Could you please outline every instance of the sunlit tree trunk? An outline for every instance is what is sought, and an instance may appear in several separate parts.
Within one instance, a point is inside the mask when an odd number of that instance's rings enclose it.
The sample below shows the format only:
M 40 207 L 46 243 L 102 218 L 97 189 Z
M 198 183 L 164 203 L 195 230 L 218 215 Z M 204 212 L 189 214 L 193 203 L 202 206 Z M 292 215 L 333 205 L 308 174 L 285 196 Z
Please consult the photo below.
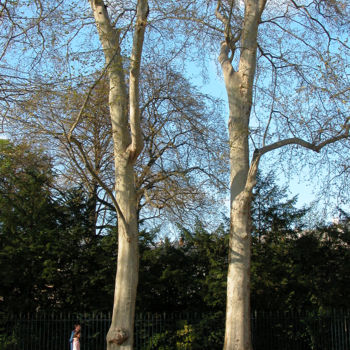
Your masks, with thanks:
M 144 0 L 139 0 L 137 4 L 136 21 L 134 32 L 132 51 L 130 60 L 129 90 L 127 92 L 125 71 L 121 54 L 119 32 L 110 22 L 105 4 L 102 0 L 91 0 L 91 5 L 105 57 L 110 85 L 109 98 L 109 105 L 113 136 L 115 167 L 115 189 L 116 197 L 115 203 L 118 215 L 118 257 L 112 322 L 107 337 L 107 350 L 113 350 L 122 349 L 129 350 L 133 348 L 133 338 L 135 306 L 138 277 L 138 266 L 139 262 L 138 251 L 137 194 L 136 196 L 134 165 L 136 160 L 143 148 L 143 142 L 140 123 L 139 98 L 139 80 L 144 34 L 148 12 L 148 2 Z
M 117 271 L 115 283 L 115 289 L 112 322 L 110 329 L 107 336 L 107 350 L 121 349 L 133 349 L 133 335 L 136 293 L 137 289 L 139 264 L 138 247 L 138 229 L 136 208 L 137 204 L 134 182 L 134 170 L 132 164 L 127 164 L 126 160 L 116 158 L 116 166 L 119 170 L 117 174 L 118 179 L 116 185 L 117 201 L 124 216 L 124 220 L 118 215 L 118 252 Z M 119 345 L 118 342 L 122 342 L 125 337 L 126 341 Z
M 226 323 L 224 350 L 251 350 L 250 307 L 250 270 L 251 236 L 250 208 L 252 197 L 251 191 L 257 174 L 249 173 L 249 148 L 248 144 L 249 130 L 249 122 L 252 103 L 252 94 L 256 63 L 258 25 L 264 2 L 254 1 L 246 1 L 244 21 L 240 42 L 240 57 L 238 70 L 235 71 L 229 58 L 229 44 L 228 40 L 222 43 L 219 59 L 224 77 L 229 103 L 229 131 L 230 153 L 230 227 L 229 260 L 227 287 Z
M 217 18 L 222 21 L 225 27 L 225 40 L 222 44 L 219 58 L 225 82 L 228 97 L 229 107 L 230 176 L 231 196 L 229 259 L 227 290 L 226 324 L 224 350 L 251 350 L 250 301 L 250 270 L 251 248 L 251 224 L 250 209 L 252 198 L 252 191 L 256 183 L 256 178 L 260 157 L 266 153 L 288 145 L 296 145 L 317 152 L 329 145 L 348 138 L 350 129 L 349 120 L 343 121 L 333 135 L 324 135 L 322 128 L 318 130 L 320 138 L 313 137 L 312 142 L 296 137 L 283 137 L 271 144 L 265 145 L 266 135 L 269 125 L 268 121 L 261 149 L 256 148 L 249 162 L 249 122 L 253 97 L 252 92 L 256 66 L 256 62 L 258 31 L 262 13 L 266 4 L 266 0 L 246 0 L 239 3 L 232 0 L 223 9 L 221 0 L 219 0 L 216 12 Z M 240 29 L 235 28 L 231 31 L 231 18 L 233 6 L 244 6 L 245 11 L 243 23 Z M 232 62 L 236 51 L 240 52 L 238 68 L 234 69 Z

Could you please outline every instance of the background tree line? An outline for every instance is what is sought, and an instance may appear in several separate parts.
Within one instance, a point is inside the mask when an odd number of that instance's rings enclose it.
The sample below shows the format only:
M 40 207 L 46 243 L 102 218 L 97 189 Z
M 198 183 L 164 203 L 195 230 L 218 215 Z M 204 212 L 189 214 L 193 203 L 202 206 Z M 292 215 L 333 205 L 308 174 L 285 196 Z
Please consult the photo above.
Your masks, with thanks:
M 91 220 L 91 199 L 84 189 L 75 185 L 61 192 L 49 158 L 41 151 L 22 144 L 15 145 L 5 140 L 1 142 L 0 171 L 0 237 L 1 309 L 9 313 L 55 310 L 66 311 L 109 311 L 113 302 L 115 263 L 117 258 L 116 241 L 116 229 L 112 219 L 107 221 L 111 223 L 96 231 Z M 272 174 L 264 177 L 259 176 L 252 207 L 253 226 L 251 303 L 254 310 L 326 310 L 332 308 L 345 308 L 349 305 L 350 285 L 350 249 L 349 217 L 344 211 L 338 224 L 318 225 L 309 222 L 310 208 L 296 209 L 296 198 L 288 198 L 287 189 L 278 187 Z M 228 256 L 228 223 L 224 220 L 216 229 L 209 229 L 199 220 L 190 228 L 178 225 L 179 240 L 162 239 L 157 230 L 142 230 L 140 236 L 140 271 L 139 290 L 136 306 L 139 312 L 173 312 L 186 311 L 207 312 L 215 315 L 215 322 L 224 318 Z

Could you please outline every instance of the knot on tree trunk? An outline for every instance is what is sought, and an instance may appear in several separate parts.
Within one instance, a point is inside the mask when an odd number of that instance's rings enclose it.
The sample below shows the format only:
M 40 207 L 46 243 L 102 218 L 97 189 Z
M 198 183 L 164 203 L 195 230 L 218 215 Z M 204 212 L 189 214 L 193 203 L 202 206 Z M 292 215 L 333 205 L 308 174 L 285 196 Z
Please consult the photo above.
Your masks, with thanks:
M 123 344 L 128 338 L 129 336 L 127 329 L 117 328 L 113 330 L 108 332 L 107 339 L 108 343 L 113 343 L 119 345 Z

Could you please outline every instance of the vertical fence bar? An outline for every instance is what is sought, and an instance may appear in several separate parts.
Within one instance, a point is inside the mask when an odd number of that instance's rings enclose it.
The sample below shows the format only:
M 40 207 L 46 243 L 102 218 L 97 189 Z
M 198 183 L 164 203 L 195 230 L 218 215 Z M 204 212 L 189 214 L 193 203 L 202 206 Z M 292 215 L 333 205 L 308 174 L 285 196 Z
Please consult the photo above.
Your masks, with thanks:
M 346 339 L 346 343 L 347 347 L 346 350 L 350 350 L 350 321 L 350 311 L 348 311 L 346 312 L 345 321 L 345 329 Z
M 343 323 L 342 312 L 341 310 L 338 314 L 338 318 L 339 332 L 339 341 L 340 339 L 339 348 L 345 349 L 344 348 L 344 344 L 345 346 L 343 339 L 344 339 L 343 328 Z
M 150 340 L 149 337 L 149 332 L 148 325 L 146 323 L 147 315 L 148 314 L 144 313 L 142 319 L 142 328 L 144 331 L 143 337 L 144 345 L 145 347 L 146 345 L 148 340 Z M 152 345 L 150 341 L 149 343 L 151 345 Z
M 43 349 L 47 349 L 48 343 L 47 345 L 48 333 L 48 317 L 49 317 L 47 313 L 44 313 L 41 318 L 42 337 L 42 339 Z
M 34 340 L 32 336 L 33 332 L 33 325 L 34 315 L 30 313 L 28 313 L 27 323 L 26 325 L 28 332 L 28 341 L 29 349 L 32 350 L 33 350 L 33 346 L 35 342 L 35 337 Z
M 136 321 L 137 319 L 135 326 L 135 337 L 136 335 L 138 340 L 137 347 L 138 345 L 137 349 L 141 348 L 143 345 L 143 340 L 141 336 L 140 338 L 141 330 L 140 332 L 141 327 L 140 326 L 141 322 L 142 314 L 137 314 L 136 317 Z
M 341 343 L 342 348 L 346 350 L 347 346 L 346 342 L 345 325 L 345 314 L 343 309 L 341 312 L 340 320 L 341 332 L 342 345 Z
M 51 350 L 55 350 L 54 347 L 54 340 L 55 342 L 54 332 L 55 328 L 54 327 L 55 321 L 55 317 L 54 313 L 51 313 L 50 317 L 49 326 L 50 324 L 49 330 L 50 328 L 50 334 L 48 339 L 49 341 L 49 349 Z
M 333 309 L 332 312 L 332 313 L 334 325 L 334 341 L 333 348 L 337 350 L 338 350 L 338 344 L 339 340 L 338 331 L 338 327 L 336 314 Z
M 67 345 L 66 345 L 68 342 L 66 334 L 66 318 L 64 314 L 62 312 L 61 315 L 61 328 L 62 332 L 61 341 L 61 349 L 67 349 Z
M 40 348 L 40 344 L 38 336 L 39 327 L 38 326 L 38 313 L 36 312 L 33 318 L 34 318 L 34 332 L 36 348 Z
M 334 347 L 336 342 L 335 341 L 335 330 L 334 317 L 333 312 L 329 315 L 331 315 L 331 345 L 332 349 Z
M 108 320 L 105 319 L 105 323 L 104 321 L 105 327 L 105 333 L 104 331 L 105 339 L 108 331 L 109 323 L 107 326 L 107 322 L 110 323 L 108 321 L 110 317 L 109 318 L 109 313 L 107 313 L 106 316 L 108 316 Z
M 66 341 L 65 343 L 66 337 L 66 318 L 64 314 L 62 312 L 61 314 L 61 323 L 62 335 L 61 348 L 64 349 L 66 348 Z
M 22 346 L 26 347 L 25 348 L 24 350 L 29 350 L 27 344 L 28 346 L 28 340 L 27 342 L 28 337 L 27 322 L 28 324 L 27 320 L 28 314 L 23 314 L 22 317 L 22 322 L 21 329 L 22 327 L 24 338 L 23 336 L 22 342 Z
M 347 313 L 344 309 L 343 314 L 343 325 L 344 341 L 344 346 L 345 350 L 348 350 L 349 346 L 347 337 L 348 339 L 347 332 Z
M 337 348 L 338 350 L 343 349 L 344 349 L 343 337 L 342 322 L 343 324 L 341 315 L 342 311 L 340 309 L 336 314 L 337 321 L 338 335 L 338 341 Z
M 25 327 L 23 327 L 23 324 L 25 324 L 24 314 L 20 313 L 19 318 L 16 325 L 18 329 L 17 332 L 20 333 L 19 338 L 20 347 L 24 350 L 26 350 L 24 347 L 25 342 L 24 341 L 24 340 L 26 337 Z
M 36 313 L 35 316 L 35 333 L 37 348 L 41 349 L 40 348 L 41 346 L 40 341 L 39 335 L 38 337 L 40 327 L 38 319 L 39 315 L 39 313 Z
M 60 317 L 60 321 L 61 327 L 60 325 L 61 330 L 60 334 L 61 334 L 60 338 L 61 340 L 60 345 L 60 349 L 67 349 L 67 344 L 66 327 L 66 321 L 65 314 L 61 312 Z
M 147 313 L 147 322 L 148 334 L 152 340 L 151 341 L 151 346 L 153 346 L 153 327 L 150 313 Z
M 53 325 L 53 315 L 54 314 L 50 313 L 48 323 L 47 321 L 48 329 L 48 334 L 47 341 L 48 339 L 47 346 L 48 350 L 53 350 L 52 347 L 52 341 Z
M 41 313 L 39 314 L 38 315 L 38 326 L 39 328 L 38 335 L 40 347 L 40 349 L 44 348 L 43 344 L 44 340 L 43 337 L 44 339 L 42 332 L 42 320 L 43 314 Z
M 50 343 L 50 337 L 51 331 L 50 333 L 51 325 L 51 315 L 48 313 L 46 313 L 43 321 L 44 337 L 45 341 L 44 343 L 45 349 L 50 350 L 51 350 Z
M 32 350 L 33 341 L 31 337 L 32 318 L 32 314 L 28 313 L 27 316 L 26 325 L 27 333 L 28 337 L 27 338 L 28 350 Z
M 31 313 L 30 315 L 29 313 L 29 322 L 28 326 L 30 341 L 30 350 L 34 350 L 36 345 L 36 336 L 35 338 L 34 328 L 35 314 Z
M 340 311 L 336 312 L 335 314 L 337 326 L 337 349 L 339 350 L 343 349 L 342 334 L 342 324 L 340 315 Z
M 96 320 L 98 323 L 98 319 L 97 319 L 95 314 L 93 311 L 92 315 L 90 315 L 88 316 L 89 320 L 89 331 L 90 335 L 89 340 L 89 350 L 94 350 L 95 346 L 95 339 L 94 335 L 95 331 L 95 326 Z M 91 345 L 92 343 L 92 347 Z
M 28 313 L 24 315 L 24 324 L 26 337 L 25 340 L 25 345 L 27 345 L 26 350 L 30 350 L 30 335 L 28 330 L 29 316 L 30 318 L 29 313 Z
M 343 323 L 344 331 L 344 338 L 345 350 L 349 350 L 350 346 L 349 342 L 348 323 L 347 325 L 348 315 L 348 311 L 344 311 Z
M 346 333 L 346 321 L 345 312 L 346 311 L 342 310 L 341 320 L 342 330 L 343 347 L 346 350 L 347 350 Z

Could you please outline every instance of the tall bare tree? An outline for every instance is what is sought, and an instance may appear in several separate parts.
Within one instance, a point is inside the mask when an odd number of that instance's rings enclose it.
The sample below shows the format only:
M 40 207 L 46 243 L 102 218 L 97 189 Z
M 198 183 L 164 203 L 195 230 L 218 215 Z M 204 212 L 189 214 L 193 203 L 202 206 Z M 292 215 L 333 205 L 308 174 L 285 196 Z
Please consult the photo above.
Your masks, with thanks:
M 120 44 L 120 31 L 112 24 L 108 14 L 106 4 L 101 0 L 91 0 L 90 2 L 103 51 L 105 57 L 109 82 L 109 105 L 112 129 L 115 171 L 115 186 L 116 198 L 115 202 L 118 218 L 118 259 L 113 311 L 112 323 L 107 336 L 107 349 L 132 349 L 135 306 L 138 277 L 138 232 L 137 209 L 137 196 L 134 179 L 135 179 L 134 165 L 143 148 L 143 139 L 140 120 L 139 89 L 140 70 L 144 37 L 149 9 L 147 0 L 141 0 L 137 1 L 136 17 L 129 70 L 129 92 L 127 88 L 125 70 Z M 67 137 L 72 138 L 73 127 Z
M 107 4 L 101 0 L 89 0 L 90 8 L 80 2 L 50 1 L 43 3 L 39 1 L 8 1 L 2 7 L 3 21 L 14 32 L 4 46 L 12 50 L 5 50 L 1 58 L 4 63 L 10 64 L 2 69 L 2 73 L 6 80 L 6 88 L 12 84 L 11 102 L 7 90 L 3 89 L 2 110 L 3 116 L 10 108 L 12 113 L 28 100 L 28 95 L 33 99 L 46 90 L 48 96 L 54 91 L 65 88 L 69 83 L 77 86 L 81 80 L 81 75 L 94 73 L 92 61 L 97 57 L 101 58 L 100 50 L 95 40 L 88 43 L 89 50 L 83 50 L 84 46 L 93 36 L 91 29 L 91 13 L 95 24 L 105 60 L 105 70 L 108 76 L 109 86 L 109 109 L 112 131 L 115 179 L 115 189 L 103 188 L 110 195 L 118 215 L 118 262 L 112 324 L 107 336 L 108 349 L 132 349 L 135 304 L 138 275 L 138 247 L 137 196 L 134 179 L 135 179 L 134 165 L 143 148 L 143 139 L 141 131 L 139 103 L 139 79 L 144 35 L 147 22 L 148 2 L 144 0 L 129 3 L 130 7 L 124 11 L 124 4 L 115 4 L 114 8 L 120 9 L 112 22 L 107 11 Z M 96 84 L 94 83 L 66 133 L 66 139 L 80 149 L 84 146 L 75 136 L 75 132 L 80 122 L 90 95 Z M 130 58 L 127 63 L 121 52 L 121 44 L 124 38 L 126 43 L 125 50 L 131 48 Z M 96 171 L 86 159 L 86 163 L 95 179 L 99 181 Z M 125 38 L 129 32 L 132 36 L 130 46 Z M 49 101 L 53 105 L 58 101 L 53 98 Z M 128 21 L 121 16 L 127 12 Z M 19 53 L 22 59 L 18 60 Z M 75 64 L 76 59 L 80 64 Z
M 330 24 L 330 18 L 336 14 L 345 16 L 348 9 L 346 3 L 334 2 L 324 3 L 316 1 L 308 4 L 291 1 L 278 2 L 262 0 L 245 0 L 244 2 L 228 1 L 217 1 L 216 17 L 222 23 L 224 40 L 221 44 L 219 59 L 227 91 L 229 108 L 229 133 L 231 173 L 230 177 L 231 197 L 231 219 L 227 292 L 226 325 L 224 350 L 246 350 L 251 348 L 249 287 L 250 283 L 250 261 L 251 239 L 250 207 L 259 164 L 263 155 L 286 146 L 302 147 L 319 153 L 327 146 L 343 141 L 348 142 L 350 124 L 348 115 L 345 108 L 332 109 L 338 104 L 331 100 L 331 94 L 341 93 L 341 78 L 324 66 L 334 60 L 344 48 L 348 48 L 345 43 L 341 43 L 341 37 L 333 37 L 326 25 Z M 266 84 L 266 69 L 273 76 L 270 86 Z M 252 154 L 249 149 L 250 137 L 254 141 Z M 330 85 L 330 75 L 337 81 Z M 257 66 L 262 77 L 256 76 Z M 324 67 L 311 67 L 317 63 Z M 319 82 L 312 74 L 318 74 Z M 328 86 L 325 95 L 323 86 Z M 313 69 L 311 75 L 308 69 Z M 290 93 L 291 87 L 295 91 Z
M 212 151 L 220 158 L 226 149 L 225 132 L 210 118 L 217 114 L 215 101 L 197 91 L 178 73 L 167 64 L 161 64 L 159 55 L 157 65 L 149 59 L 143 73 L 144 79 L 142 101 L 140 102 L 139 81 L 144 34 L 148 15 L 148 5 L 146 1 L 128 2 L 117 4 L 112 2 L 90 1 L 91 8 L 105 59 L 104 69 L 97 75 L 91 68 L 82 79 L 81 63 L 89 62 L 87 57 L 80 51 L 73 52 L 82 44 L 74 41 L 76 36 L 89 34 L 89 11 L 84 7 L 79 15 L 73 5 L 52 7 L 52 17 L 47 16 L 53 23 L 61 18 L 65 28 L 70 28 L 75 35 L 65 38 L 70 35 L 69 29 L 60 37 L 60 27 L 56 27 L 56 36 L 51 37 L 54 27 L 43 27 L 42 56 L 38 56 L 27 48 L 36 46 L 34 38 L 22 44 L 33 57 L 27 57 L 27 63 L 37 61 L 38 67 L 42 67 L 39 61 L 55 63 L 66 75 L 65 79 L 57 79 L 56 72 L 49 67 L 41 74 L 27 70 L 28 81 L 32 84 L 23 99 L 16 101 L 7 120 L 14 122 L 12 130 L 19 138 L 33 131 L 49 145 L 55 139 L 70 165 L 60 164 L 57 169 L 73 169 L 85 181 L 92 198 L 96 198 L 96 185 L 100 186 L 103 194 L 108 194 L 118 215 L 118 268 L 116 280 L 113 319 L 107 339 L 109 348 L 132 348 L 133 338 L 133 324 L 138 268 L 138 225 L 141 209 L 146 213 L 141 216 L 142 221 L 148 213 L 157 217 L 165 210 L 179 219 L 179 209 L 203 208 L 210 208 L 211 204 L 207 199 L 210 187 L 214 183 L 224 187 L 222 179 L 226 168 L 213 156 Z M 91 51 L 93 65 L 95 58 L 101 58 L 98 47 Z M 20 134 L 16 126 L 18 122 L 25 126 L 24 133 Z M 78 67 L 74 67 L 74 57 L 79 61 Z M 62 56 L 62 47 L 67 51 L 66 56 Z M 69 182 L 73 175 L 66 172 Z M 114 160 L 113 167 L 108 163 Z M 131 52 L 130 57 L 127 53 L 128 48 Z M 114 179 L 110 176 L 114 170 Z M 74 30 L 74 23 L 79 30 Z M 110 96 L 106 100 L 105 93 Z M 200 102 L 204 99 L 209 103 Z
M 349 59 L 349 48 L 345 34 L 349 29 L 349 4 L 345 1 L 313 1 L 309 2 L 289 0 L 280 1 L 252 0 L 237 1 L 233 0 L 210 1 L 184 2 L 181 9 L 172 6 L 164 7 L 162 11 L 168 11 L 172 20 L 177 20 L 183 31 L 190 34 L 197 42 L 198 58 L 215 49 L 219 54 L 219 62 L 227 93 L 229 112 L 228 122 L 230 154 L 230 215 L 231 219 L 229 265 L 227 292 L 226 329 L 224 349 L 246 350 L 251 349 L 249 284 L 250 280 L 250 259 L 251 229 L 250 206 L 258 168 L 263 158 L 276 167 L 283 165 L 294 170 L 312 162 L 309 149 L 319 156 L 314 157 L 318 171 L 326 162 L 333 171 L 346 172 L 344 149 L 349 148 Z M 339 163 L 343 165 L 340 170 L 333 167 Z

